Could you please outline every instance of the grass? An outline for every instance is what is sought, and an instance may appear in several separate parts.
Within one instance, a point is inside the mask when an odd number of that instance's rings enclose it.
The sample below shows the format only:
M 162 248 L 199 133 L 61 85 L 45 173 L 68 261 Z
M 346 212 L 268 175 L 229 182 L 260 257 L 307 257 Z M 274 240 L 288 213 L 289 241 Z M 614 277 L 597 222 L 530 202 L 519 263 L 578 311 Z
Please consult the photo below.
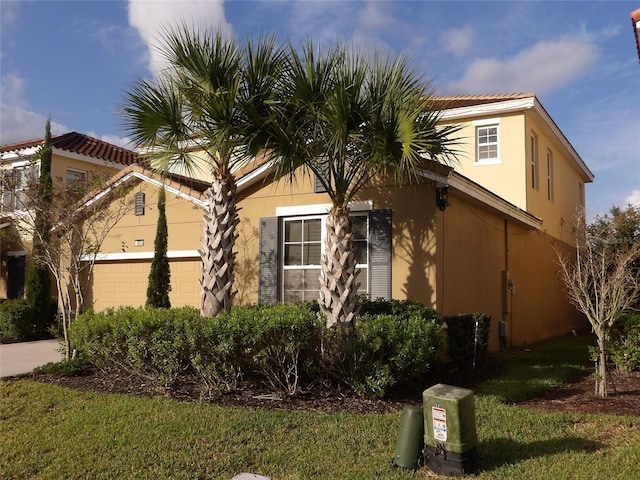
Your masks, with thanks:
M 570 375 L 580 371 L 588 358 L 588 348 L 595 342 L 592 335 L 582 334 L 575 337 L 562 337 L 533 346 L 514 355 L 510 355 L 504 362 L 504 370 L 499 377 L 484 382 L 477 388 L 477 393 L 484 395 L 492 395 L 506 403 L 512 403 L 521 401 L 531 398 L 552 388 L 562 386 Z
M 0 422 L 2 429 L 0 448 L 0 470 L 6 479 L 56 479 L 60 478 L 123 479 L 228 479 L 241 472 L 252 472 L 275 479 L 403 479 L 432 478 L 423 470 L 416 473 L 392 467 L 400 414 L 338 415 L 241 409 L 129 396 L 81 392 L 26 380 L 0 382 Z M 526 388 L 519 386 L 516 377 L 523 374 L 522 383 L 552 384 L 577 365 L 579 349 L 586 348 L 584 338 L 568 337 L 542 345 L 510 359 L 502 382 L 492 381 L 482 387 L 485 393 L 476 397 L 476 420 L 478 433 L 479 479 L 597 478 L 618 479 L 640 478 L 640 417 L 616 417 L 601 415 L 542 413 L 507 404 L 503 400 L 513 398 L 512 387 L 522 396 Z M 558 369 L 551 366 L 561 359 Z

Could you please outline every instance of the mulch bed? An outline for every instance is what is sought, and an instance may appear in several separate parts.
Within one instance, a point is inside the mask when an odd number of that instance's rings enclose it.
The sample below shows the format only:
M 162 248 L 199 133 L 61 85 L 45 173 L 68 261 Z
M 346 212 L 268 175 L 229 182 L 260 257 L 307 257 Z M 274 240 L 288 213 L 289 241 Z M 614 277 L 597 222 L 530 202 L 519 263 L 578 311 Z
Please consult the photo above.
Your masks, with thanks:
M 383 413 L 400 411 L 407 404 L 420 405 L 422 401 L 420 390 L 396 392 L 389 399 L 371 399 L 361 398 L 348 391 L 318 387 L 292 396 L 277 394 L 248 383 L 231 393 L 213 393 L 202 390 L 202 383 L 192 380 L 183 380 L 172 388 L 163 388 L 134 376 L 113 372 L 104 372 L 87 366 L 81 375 L 70 377 L 40 374 L 31 375 L 34 380 L 81 390 L 155 397 L 165 397 L 187 402 L 195 401 L 223 406 L 332 413 Z M 613 370 L 608 381 L 609 396 L 604 400 L 594 397 L 593 369 L 586 368 L 570 380 L 564 387 L 553 389 L 540 396 L 521 403 L 525 407 L 541 410 L 640 416 L 640 372 L 623 375 Z M 460 386 L 465 383 L 452 381 L 451 376 L 444 382 Z

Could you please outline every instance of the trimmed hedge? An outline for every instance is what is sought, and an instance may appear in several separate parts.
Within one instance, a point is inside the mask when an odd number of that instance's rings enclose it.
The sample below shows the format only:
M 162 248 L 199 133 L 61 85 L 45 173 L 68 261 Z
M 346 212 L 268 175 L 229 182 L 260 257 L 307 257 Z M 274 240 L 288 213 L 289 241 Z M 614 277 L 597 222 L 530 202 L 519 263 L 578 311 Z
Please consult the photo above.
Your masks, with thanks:
M 615 322 L 612 328 L 609 344 L 609 351 L 610 357 L 616 365 L 616 368 L 625 373 L 640 370 L 640 314 L 629 314 L 623 316 Z
M 236 307 L 226 314 L 213 318 L 202 318 L 194 308 L 160 309 L 123 308 L 102 313 L 84 313 L 72 325 L 70 331 L 71 344 L 87 359 L 99 368 L 117 368 L 169 386 L 183 375 L 196 375 L 209 390 L 233 390 L 241 380 L 258 381 L 273 390 L 294 394 L 304 385 L 320 382 L 347 385 L 361 395 L 383 396 L 393 387 L 422 380 L 438 361 L 442 341 L 441 328 L 433 311 L 407 302 L 395 302 L 396 315 L 361 315 L 353 328 L 326 329 L 324 320 L 312 305 L 288 305 Z

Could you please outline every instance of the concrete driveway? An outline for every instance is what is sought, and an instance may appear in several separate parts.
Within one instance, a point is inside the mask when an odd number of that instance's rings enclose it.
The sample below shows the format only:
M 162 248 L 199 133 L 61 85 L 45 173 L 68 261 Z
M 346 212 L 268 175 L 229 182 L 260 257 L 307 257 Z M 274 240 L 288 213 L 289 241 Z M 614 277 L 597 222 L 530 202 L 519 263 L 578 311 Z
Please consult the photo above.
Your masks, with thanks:
M 29 373 L 35 368 L 51 362 L 57 362 L 63 359 L 62 354 L 58 351 L 59 345 L 58 340 L 41 340 L 43 341 L 25 342 L 0 345 L 0 377 L 6 377 Z

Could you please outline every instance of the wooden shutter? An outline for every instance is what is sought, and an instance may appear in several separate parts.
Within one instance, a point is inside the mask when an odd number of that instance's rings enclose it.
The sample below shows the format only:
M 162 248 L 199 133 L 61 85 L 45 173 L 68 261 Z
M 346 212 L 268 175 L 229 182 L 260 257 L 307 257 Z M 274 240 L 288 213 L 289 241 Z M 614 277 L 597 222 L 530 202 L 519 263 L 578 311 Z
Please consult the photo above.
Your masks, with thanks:
M 278 245 L 278 217 L 267 217 L 260 219 L 259 240 L 260 251 L 259 258 L 259 271 L 258 302 L 262 304 L 275 304 L 277 301 L 277 283 L 278 263 L 277 259 Z
M 392 243 L 392 210 L 373 210 L 370 214 L 370 223 L 369 242 L 370 248 L 369 283 L 369 295 L 371 299 L 382 298 L 389 300 L 391 299 L 391 288 L 392 284 L 391 267 Z

